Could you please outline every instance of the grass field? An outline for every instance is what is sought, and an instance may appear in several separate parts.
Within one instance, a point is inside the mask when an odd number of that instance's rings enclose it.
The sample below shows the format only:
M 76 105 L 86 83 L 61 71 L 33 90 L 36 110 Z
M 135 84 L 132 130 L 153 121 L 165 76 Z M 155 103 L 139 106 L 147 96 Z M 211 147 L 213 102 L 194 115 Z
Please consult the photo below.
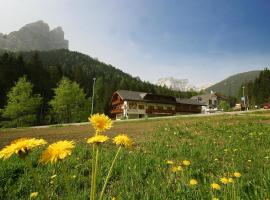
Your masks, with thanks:
M 152 199 L 156 200 L 173 199 L 211 199 L 215 198 L 222 199 L 252 199 L 265 200 L 270 198 L 270 112 L 257 112 L 249 114 L 200 117 L 190 117 L 115 123 L 114 127 L 106 134 L 111 137 L 121 132 L 125 132 L 134 140 L 135 144 L 132 148 L 122 151 L 116 164 L 105 195 L 105 200 L 114 198 L 123 200 L 136 199 Z M 39 129 L 18 129 L 2 130 L 0 136 L 0 146 L 4 146 L 14 139 L 20 137 L 42 137 L 50 142 L 61 139 L 75 139 L 76 147 L 71 156 L 55 165 L 42 165 L 38 163 L 38 157 L 43 149 L 38 149 L 31 153 L 30 157 L 42 183 L 53 199 L 88 199 L 90 184 L 89 176 L 92 157 L 92 149 L 84 140 L 93 133 L 89 125 L 75 126 L 55 127 Z M 23 161 L 14 155 L 10 160 L 0 161 L 0 199 L 28 199 L 31 192 L 38 191 Z M 112 144 L 108 143 L 102 147 L 97 183 L 99 192 L 110 163 L 115 154 L 116 150 Z M 219 180 L 223 177 L 232 178 L 233 183 L 224 184 Z M 210 185 L 215 182 L 221 186 L 221 190 L 213 190 Z M 196 179 L 199 183 L 193 186 L 189 183 L 191 179 Z M 189 166 L 183 166 L 183 159 L 192 162 Z M 237 178 L 232 174 L 240 171 L 241 177 Z M 168 160 L 173 161 L 173 165 L 167 165 Z M 64 179 L 69 183 L 66 188 Z M 41 199 L 39 195 L 36 199 Z M 174 171 L 171 169 L 179 169 Z

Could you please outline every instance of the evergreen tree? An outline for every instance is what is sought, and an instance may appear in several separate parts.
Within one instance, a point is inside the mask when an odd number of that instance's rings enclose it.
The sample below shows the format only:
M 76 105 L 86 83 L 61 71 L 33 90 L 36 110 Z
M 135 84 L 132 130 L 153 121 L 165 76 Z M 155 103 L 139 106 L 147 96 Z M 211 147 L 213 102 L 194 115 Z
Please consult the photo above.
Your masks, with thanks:
M 10 121 L 5 121 L 1 124 L 5 127 L 17 127 L 35 125 L 37 121 L 37 117 L 38 109 L 41 105 L 42 99 L 39 95 L 33 95 L 33 85 L 25 79 L 27 78 L 25 77 L 21 77 L 16 84 L 7 95 L 7 104 L 5 108 L 3 110 L 2 116 L 5 120 L 6 119 Z
M 83 90 L 79 86 L 76 82 L 72 82 L 67 78 L 63 78 L 56 89 L 54 89 L 55 94 L 54 97 L 49 103 L 51 105 L 52 109 L 51 111 L 52 117 L 57 123 L 65 123 L 76 122 L 85 121 L 89 115 L 90 111 L 90 104 L 89 100 L 86 99 L 86 96 Z

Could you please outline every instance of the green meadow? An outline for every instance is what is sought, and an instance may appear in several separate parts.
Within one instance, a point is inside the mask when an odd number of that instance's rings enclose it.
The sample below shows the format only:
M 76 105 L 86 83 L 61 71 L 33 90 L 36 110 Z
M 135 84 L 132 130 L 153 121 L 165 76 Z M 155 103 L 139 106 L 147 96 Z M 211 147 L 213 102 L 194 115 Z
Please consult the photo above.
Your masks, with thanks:
M 116 162 L 103 199 L 130 200 L 149 199 L 153 200 L 178 199 L 211 199 L 215 198 L 227 200 L 236 199 L 252 199 L 265 200 L 270 198 L 270 117 L 269 112 L 259 113 L 244 115 L 227 115 L 206 117 L 182 118 L 177 118 L 163 122 L 159 125 L 155 124 L 154 130 L 144 132 L 144 137 L 139 139 L 136 135 L 136 125 L 141 126 L 136 122 L 123 122 L 132 124 L 133 129 L 129 135 L 134 140 L 134 145 L 130 148 L 122 150 Z M 76 142 L 76 146 L 72 153 L 72 155 L 54 165 L 43 165 L 38 162 L 39 156 L 46 146 L 34 150 L 28 155 L 38 175 L 39 180 L 49 195 L 51 199 L 89 199 L 92 156 L 92 147 L 82 139 Z M 29 199 L 32 192 L 39 192 L 24 161 L 18 157 L 13 155 L 10 159 L 0 161 L 0 199 L 6 200 Z M 117 149 L 111 141 L 100 145 L 99 164 L 97 178 L 97 191 L 100 192 L 112 160 L 115 155 Z M 212 183 L 220 184 L 220 191 L 210 187 Z M 220 181 L 221 178 L 230 178 L 231 182 L 225 184 Z M 198 183 L 194 185 L 189 184 L 191 179 L 195 179 Z M 189 167 L 183 164 L 184 159 L 190 161 Z M 242 175 L 236 178 L 233 172 L 238 172 Z M 35 199 L 42 199 L 40 192 Z

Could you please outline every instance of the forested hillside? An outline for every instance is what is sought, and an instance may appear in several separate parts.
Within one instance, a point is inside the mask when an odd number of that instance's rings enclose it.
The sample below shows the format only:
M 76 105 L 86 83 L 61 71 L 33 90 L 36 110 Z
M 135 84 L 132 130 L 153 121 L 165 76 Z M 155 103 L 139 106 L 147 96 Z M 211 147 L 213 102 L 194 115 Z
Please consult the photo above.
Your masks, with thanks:
M 93 78 L 97 78 L 96 82 L 94 103 L 95 102 L 94 112 L 104 112 L 109 114 L 110 104 L 110 99 L 113 92 L 119 89 L 124 89 L 137 91 L 150 92 L 156 94 L 172 95 L 179 97 L 189 97 L 195 94 L 192 92 L 176 92 L 164 87 L 154 85 L 150 83 L 142 81 L 138 78 L 133 77 L 110 65 L 101 62 L 86 55 L 79 53 L 64 49 L 60 50 L 56 50 L 39 52 L 38 51 L 26 52 L 19 52 L 15 53 L 0 51 L 0 108 L 4 108 L 7 103 L 7 94 L 19 78 L 25 75 L 27 79 L 33 84 L 33 94 L 39 94 L 43 99 L 39 114 L 38 124 L 48 123 L 47 119 L 50 114 L 50 107 L 48 102 L 54 97 L 54 90 L 58 85 L 59 81 L 64 77 L 66 77 L 73 81 L 77 82 L 84 91 L 91 105 Z
M 253 81 L 258 77 L 261 71 L 257 70 L 258 71 L 252 71 L 236 74 L 227 78 L 224 80 L 218 83 L 217 83 L 206 89 L 207 92 L 210 92 L 212 89 L 214 92 L 218 92 L 224 94 L 228 96 L 232 96 L 237 97 L 238 95 L 238 91 L 242 84 L 249 83 L 247 82 Z
M 244 95 L 246 96 L 247 100 L 248 103 L 251 107 L 256 105 L 260 107 L 261 107 L 266 103 L 270 103 L 270 70 L 266 68 L 262 71 L 260 73 L 258 77 L 253 81 L 248 82 L 242 85 L 239 89 L 238 96 L 241 97 L 243 96 L 243 88 L 242 88 L 244 85 Z

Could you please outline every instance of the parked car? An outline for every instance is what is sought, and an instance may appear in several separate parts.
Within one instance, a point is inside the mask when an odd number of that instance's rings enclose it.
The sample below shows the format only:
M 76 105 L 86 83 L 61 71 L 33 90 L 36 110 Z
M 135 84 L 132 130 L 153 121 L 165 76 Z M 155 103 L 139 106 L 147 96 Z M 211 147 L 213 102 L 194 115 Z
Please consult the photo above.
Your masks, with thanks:
M 270 103 L 265 103 L 263 106 L 264 109 L 270 109 Z

